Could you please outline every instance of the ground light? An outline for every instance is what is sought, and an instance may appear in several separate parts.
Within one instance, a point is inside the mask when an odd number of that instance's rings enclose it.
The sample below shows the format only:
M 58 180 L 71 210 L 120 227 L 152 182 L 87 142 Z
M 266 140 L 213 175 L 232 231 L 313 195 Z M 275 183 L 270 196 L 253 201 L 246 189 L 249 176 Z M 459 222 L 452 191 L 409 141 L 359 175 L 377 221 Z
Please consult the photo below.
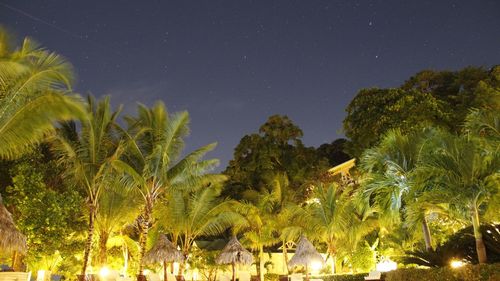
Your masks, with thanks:
M 99 272 L 99 276 L 103 279 L 104 279 L 109 276 L 110 272 L 110 269 L 107 267 L 105 266 L 101 268 Z
M 466 264 L 462 261 L 458 260 L 451 260 L 450 265 L 453 268 L 458 268 L 463 266 Z
M 321 270 L 322 266 L 323 266 L 321 262 L 315 261 L 311 263 L 311 270 L 316 273 L 317 273 Z
M 376 270 L 380 272 L 386 272 L 394 270 L 398 269 L 397 268 L 397 263 L 389 259 L 385 259 L 380 262 L 376 264 Z
M 44 281 L 45 277 L 45 272 L 47 271 L 43 270 L 38 270 L 37 275 L 37 279 L 35 280 L 40 281 Z

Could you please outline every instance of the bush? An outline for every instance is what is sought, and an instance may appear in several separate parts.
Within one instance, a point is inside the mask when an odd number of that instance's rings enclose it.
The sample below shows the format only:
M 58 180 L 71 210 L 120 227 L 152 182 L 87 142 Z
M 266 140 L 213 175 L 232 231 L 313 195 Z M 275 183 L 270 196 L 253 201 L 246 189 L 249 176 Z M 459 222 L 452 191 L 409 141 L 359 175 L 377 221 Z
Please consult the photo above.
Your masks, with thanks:
M 400 269 L 385 273 L 385 281 L 433 281 L 437 280 L 444 281 L 495 281 L 500 280 L 500 264 L 487 264 L 483 265 L 469 265 L 459 268 L 453 269 L 449 267 L 434 268 L 428 269 L 420 269 L 416 268 Z
M 364 273 L 360 274 L 347 274 L 335 275 L 315 276 L 311 276 L 311 279 L 321 279 L 324 281 L 364 281 L 364 277 L 368 275 L 367 273 Z
M 437 246 L 435 250 L 431 251 L 420 250 L 407 252 L 405 256 L 399 261 L 405 264 L 414 264 L 431 267 L 446 267 L 452 259 L 467 261 L 469 263 L 477 264 L 478 262 L 474 235 L 472 225 L 461 230 L 449 237 L 448 241 L 447 241 L 441 245 Z M 495 263 L 500 262 L 500 225 L 496 224 L 486 224 L 481 226 L 481 231 L 486 249 L 488 263 Z
M 270 273 L 266 273 L 264 276 L 265 281 L 279 281 L 279 274 Z

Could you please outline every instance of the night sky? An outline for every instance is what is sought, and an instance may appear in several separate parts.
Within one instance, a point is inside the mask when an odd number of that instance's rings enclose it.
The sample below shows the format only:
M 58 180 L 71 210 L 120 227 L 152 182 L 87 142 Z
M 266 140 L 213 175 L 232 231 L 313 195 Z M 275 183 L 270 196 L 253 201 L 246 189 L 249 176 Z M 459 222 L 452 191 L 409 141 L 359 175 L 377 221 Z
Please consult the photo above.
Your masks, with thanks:
M 134 113 L 136 101 L 150 105 L 156 100 L 163 100 L 170 111 L 189 110 L 191 117 L 191 135 L 188 140 L 188 150 L 218 140 L 219 146 L 210 156 L 221 159 L 221 168 L 225 167 L 241 137 L 256 130 L 271 114 L 286 114 L 303 129 L 305 145 L 316 146 L 342 136 L 341 125 L 345 115 L 344 109 L 361 87 L 396 87 L 413 74 L 423 69 L 456 70 L 469 65 L 489 67 L 500 62 L 500 0 L 454 1 L 438 0 L 422 1 L 387 0 L 373 1 L 316 1 L 312 0 L 296 1 L 241 1 L 237 0 L 219 1 L 106 1 L 102 0 L 72 1 L 67 0 L 51 1 L 0 0 L 0 23 L 14 31 L 18 37 L 32 36 L 48 48 L 65 56 L 73 63 L 78 75 L 77 91 L 82 94 L 90 92 L 98 96 L 109 94 L 115 104 L 124 103 L 126 113 Z

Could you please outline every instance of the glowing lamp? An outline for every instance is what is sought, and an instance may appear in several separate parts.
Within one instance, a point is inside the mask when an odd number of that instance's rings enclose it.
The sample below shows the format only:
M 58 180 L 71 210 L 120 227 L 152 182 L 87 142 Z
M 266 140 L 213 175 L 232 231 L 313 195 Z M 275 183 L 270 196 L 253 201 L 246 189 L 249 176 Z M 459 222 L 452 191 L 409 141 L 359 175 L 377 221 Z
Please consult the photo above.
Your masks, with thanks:
M 35 280 L 39 281 L 43 281 L 45 278 L 45 270 L 39 270 L 37 273 L 37 279 Z
M 320 262 L 318 261 L 314 261 L 311 263 L 311 267 L 312 271 L 317 272 L 319 272 L 323 266 L 324 265 Z
M 380 272 L 386 272 L 394 270 L 398 269 L 397 268 L 397 263 L 389 259 L 386 259 L 376 264 L 376 270 Z
M 462 261 L 458 260 L 453 260 L 450 262 L 450 266 L 453 268 L 458 268 L 463 266 L 466 264 Z
M 101 268 L 99 272 L 99 276 L 104 279 L 109 276 L 110 272 L 110 269 L 107 267 L 105 266 Z

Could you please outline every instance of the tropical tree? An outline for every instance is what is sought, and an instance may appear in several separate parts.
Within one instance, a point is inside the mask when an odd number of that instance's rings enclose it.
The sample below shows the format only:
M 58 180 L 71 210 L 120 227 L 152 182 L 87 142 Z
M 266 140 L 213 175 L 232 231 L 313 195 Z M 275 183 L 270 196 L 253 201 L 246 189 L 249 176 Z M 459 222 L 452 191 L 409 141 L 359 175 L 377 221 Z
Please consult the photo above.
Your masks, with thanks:
M 83 107 L 76 97 L 67 95 L 71 90 L 71 86 L 73 79 L 72 67 L 68 62 L 56 53 L 45 50 L 29 38 L 25 38 L 21 46 L 14 49 L 8 34 L 0 25 L 0 144 L 0 157 L 10 159 L 19 157 L 23 153 L 27 151 L 35 144 L 42 140 L 46 133 L 54 129 L 54 120 L 67 120 L 77 117 L 83 117 Z
M 139 203 L 133 190 L 125 188 L 116 176 L 109 184 L 105 186 L 98 203 L 99 207 L 99 211 L 96 216 L 96 229 L 98 236 L 98 247 L 99 251 L 98 256 L 98 264 L 103 265 L 107 264 L 107 251 L 109 246 L 108 243 L 109 239 L 115 236 L 122 236 L 121 231 L 127 224 L 134 221 L 138 214 L 137 208 Z M 113 244 L 117 244 L 116 241 L 121 239 L 114 239 Z
M 210 186 L 200 186 L 195 191 L 187 192 L 180 190 L 175 190 L 169 193 L 165 198 L 163 204 L 160 204 L 157 212 L 158 224 L 167 232 L 171 234 L 173 243 L 179 244 L 183 254 L 187 257 L 190 253 L 195 240 L 201 236 L 212 236 L 219 235 L 242 219 L 240 215 L 233 211 L 234 207 L 235 201 L 220 198 L 221 188 L 220 183 L 213 182 Z M 186 260 L 180 263 L 179 271 L 179 275 L 182 275 L 186 264 Z M 225 179 L 223 175 L 220 179 Z
M 87 197 L 88 213 L 88 234 L 84 254 L 81 278 L 85 276 L 91 253 L 94 234 L 95 222 L 99 207 L 99 201 L 103 192 L 106 187 L 113 179 L 113 170 L 110 164 L 113 159 L 117 159 L 121 152 L 119 131 L 116 122 L 119 110 L 112 113 L 109 96 L 98 102 L 93 97 L 89 95 L 87 109 L 87 118 L 81 120 L 81 128 L 78 133 L 76 123 L 70 122 L 62 124 L 60 129 L 53 139 L 53 148 L 60 156 L 60 162 L 65 167 L 67 176 L 71 179 L 76 187 L 84 191 Z
M 486 250 L 480 229 L 481 211 L 493 194 L 499 193 L 500 181 L 500 157 L 498 149 L 489 150 L 489 147 L 482 145 L 478 139 L 467 135 L 463 136 L 445 135 L 440 137 L 441 145 L 426 157 L 420 172 L 424 175 L 428 176 L 427 180 L 431 181 L 440 188 L 430 192 L 438 192 L 441 198 L 466 217 L 469 217 L 472 223 L 476 245 L 476 249 L 479 263 L 485 263 L 487 260 Z
M 358 200 L 362 199 L 355 194 L 353 186 L 340 186 L 333 183 L 331 184 L 319 184 L 314 187 L 314 197 L 306 207 L 309 216 L 308 218 L 310 231 L 309 236 L 326 244 L 327 248 L 327 254 L 335 261 L 336 257 L 341 253 L 345 256 L 353 253 L 360 239 L 370 232 L 374 230 L 377 225 L 376 218 L 373 210 Z
M 138 115 L 134 117 L 130 116 L 126 118 L 128 125 L 128 129 L 124 137 L 126 141 L 126 151 L 121 159 L 114 160 L 113 165 L 121 174 L 123 183 L 130 188 L 135 188 L 140 195 L 142 208 L 138 219 L 138 223 L 140 231 L 139 242 L 140 247 L 138 280 L 144 280 L 145 276 L 143 275 L 144 267 L 143 259 L 145 252 L 148 232 L 151 226 L 153 213 L 157 200 L 168 190 L 189 190 L 201 185 L 205 185 L 221 177 L 217 175 L 206 175 L 206 171 L 214 167 L 219 163 L 217 159 L 202 160 L 206 153 L 215 148 L 215 143 L 200 148 L 181 158 L 184 145 L 184 139 L 189 133 L 188 125 L 189 117 L 187 112 L 169 115 L 163 103 L 157 102 L 153 107 L 149 108 L 143 105 L 138 106 Z
M 361 164 L 362 168 L 368 173 L 363 189 L 367 197 L 371 197 L 380 210 L 391 219 L 399 223 L 403 212 L 408 210 L 408 205 L 419 203 L 419 208 L 410 208 L 413 210 L 419 210 L 418 214 L 412 214 L 412 222 L 421 223 L 426 250 L 432 250 L 432 242 L 431 235 L 426 216 L 431 211 L 436 211 L 436 205 L 422 205 L 418 198 L 424 190 L 430 188 L 429 186 L 424 186 L 426 182 L 418 180 L 417 168 L 426 150 L 424 146 L 428 144 L 425 140 L 429 133 L 419 132 L 404 133 L 398 129 L 388 131 L 378 145 L 365 151 L 362 157 Z

